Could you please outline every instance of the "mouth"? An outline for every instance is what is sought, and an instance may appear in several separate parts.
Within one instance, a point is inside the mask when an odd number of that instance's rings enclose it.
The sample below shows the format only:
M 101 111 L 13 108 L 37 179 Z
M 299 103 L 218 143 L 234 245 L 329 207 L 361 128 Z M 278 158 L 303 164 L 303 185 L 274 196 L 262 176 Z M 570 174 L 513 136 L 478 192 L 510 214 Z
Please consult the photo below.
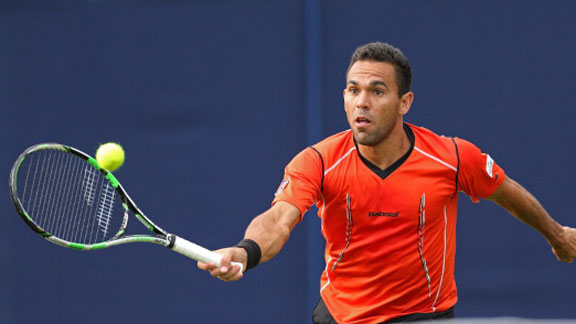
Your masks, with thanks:
M 365 127 L 369 126 L 372 122 L 368 117 L 362 116 L 358 116 L 354 121 L 355 125 L 358 127 Z

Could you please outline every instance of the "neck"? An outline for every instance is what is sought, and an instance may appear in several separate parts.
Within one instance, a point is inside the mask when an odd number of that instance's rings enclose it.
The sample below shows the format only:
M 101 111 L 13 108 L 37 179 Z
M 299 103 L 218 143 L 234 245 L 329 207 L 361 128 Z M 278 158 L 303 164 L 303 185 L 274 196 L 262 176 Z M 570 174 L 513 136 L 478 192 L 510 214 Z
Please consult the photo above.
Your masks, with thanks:
M 373 146 L 369 146 L 358 144 L 358 149 L 361 155 L 366 159 L 381 169 L 385 170 L 407 153 L 411 146 L 410 141 L 404 129 L 403 122 L 397 124 L 391 131 L 389 135 L 381 142 Z

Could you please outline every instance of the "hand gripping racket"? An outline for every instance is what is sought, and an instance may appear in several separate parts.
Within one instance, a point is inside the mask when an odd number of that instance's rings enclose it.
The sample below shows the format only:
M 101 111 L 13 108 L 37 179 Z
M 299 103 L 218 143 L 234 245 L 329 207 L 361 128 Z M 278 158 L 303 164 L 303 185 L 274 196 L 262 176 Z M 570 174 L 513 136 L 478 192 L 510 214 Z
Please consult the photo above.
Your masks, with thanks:
M 82 250 L 96 250 L 127 243 L 142 242 L 153 243 L 165 246 L 174 251 L 196 260 L 220 266 L 221 256 L 187 240 L 165 231 L 156 225 L 141 212 L 112 173 L 100 167 L 95 159 L 72 147 L 54 143 L 45 143 L 32 146 L 24 151 L 15 162 L 10 175 L 10 190 L 13 203 L 24 222 L 33 230 L 51 242 L 65 247 Z M 154 234 L 125 235 L 130 213 L 133 215 Z M 242 268 L 242 264 L 233 261 L 232 265 L 238 265 Z

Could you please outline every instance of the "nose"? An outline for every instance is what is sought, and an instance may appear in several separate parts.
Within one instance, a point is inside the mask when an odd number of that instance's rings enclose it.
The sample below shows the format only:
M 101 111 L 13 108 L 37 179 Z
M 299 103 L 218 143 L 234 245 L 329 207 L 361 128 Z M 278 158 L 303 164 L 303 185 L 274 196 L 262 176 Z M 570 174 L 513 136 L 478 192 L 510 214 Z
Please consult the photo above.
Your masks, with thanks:
M 361 91 L 356 98 L 356 108 L 361 109 L 369 109 L 370 105 L 369 95 L 367 91 Z

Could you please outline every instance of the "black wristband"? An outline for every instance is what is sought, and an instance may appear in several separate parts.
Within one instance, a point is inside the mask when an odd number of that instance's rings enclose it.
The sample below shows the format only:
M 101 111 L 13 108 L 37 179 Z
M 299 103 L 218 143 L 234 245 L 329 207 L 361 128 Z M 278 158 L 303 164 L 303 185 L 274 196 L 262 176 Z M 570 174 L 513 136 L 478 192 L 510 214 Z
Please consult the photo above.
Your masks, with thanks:
M 247 253 L 247 265 L 245 271 L 246 271 L 255 267 L 260 263 L 261 255 L 261 250 L 258 244 L 254 241 L 250 239 L 244 239 L 238 243 L 235 247 L 243 248 Z

